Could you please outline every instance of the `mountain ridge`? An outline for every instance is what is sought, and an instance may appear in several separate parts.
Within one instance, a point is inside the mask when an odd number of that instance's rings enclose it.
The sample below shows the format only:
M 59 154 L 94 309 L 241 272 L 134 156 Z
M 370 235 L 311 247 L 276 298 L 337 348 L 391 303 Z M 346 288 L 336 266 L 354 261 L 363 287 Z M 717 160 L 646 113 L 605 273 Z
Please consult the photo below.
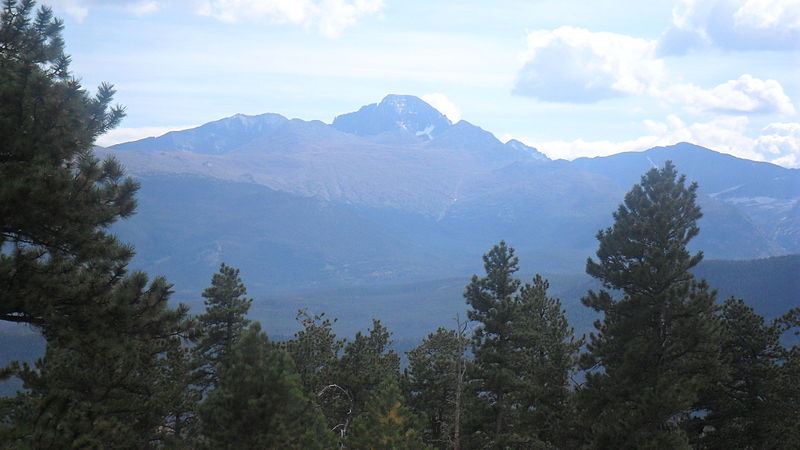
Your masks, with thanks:
M 699 224 L 702 231 L 691 247 L 715 259 L 750 259 L 800 252 L 800 170 L 753 162 L 687 143 L 591 159 L 552 160 L 519 141 L 500 142 L 492 133 L 463 120 L 453 124 L 423 100 L 406 96 L 388 96 L 382 101 L 336 117 L 339 125 L 294 119 L 271 113 L 255 116 L 237 115 L 191 129 L 97 150 L 98 156 L 115 155 L 142 183 L 140 215 L 118 226 L 120 237 L 136 245 L 139 268 L 171 271 L 182 282 L 205 283 L 205 269 L 221 262 L 242 266 L 243 273 L 273 271 L 279 274 L 276 284 L 313 287 L 384 284 L 447 276 L 479 268 L 481 254 L 503 238 L 539 271 L 581 272 L 586 258 L 596 250 L 595 232 L 612 224 L 612 213 L 644 172 L 670 158 L 689 181 L 699 181 L 698 200 L 705 214 Z M 165 241 L 181 242 L 174 250 L 180 261 L 158 264 Z M 191 241 L 174 232 L 177 223 L 193 229 Z M 281 254 L 301 267 L 290 274 L 281 264 Z M 191 273 L 167 267 L 172 263 L 199 268 Z M 336 241 L 336 247 L 316 238 L 317 234 Z M 260 243 L 256 245 L 237 245 L 237 241 Z M 221 215 L 230 218 L 224 223 L 214 217 Z M 432 130 L 418 135 L 436 121 Z

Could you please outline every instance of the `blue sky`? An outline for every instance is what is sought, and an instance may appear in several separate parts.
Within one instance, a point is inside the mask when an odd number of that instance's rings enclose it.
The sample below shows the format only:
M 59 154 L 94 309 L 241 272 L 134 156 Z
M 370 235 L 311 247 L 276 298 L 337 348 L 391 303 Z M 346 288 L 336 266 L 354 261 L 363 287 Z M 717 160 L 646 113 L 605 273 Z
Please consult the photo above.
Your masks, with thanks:
M 671 2 L 556 0 L 499 1 L 325 0 L 45 0 L 65 22 L 66 49 L 73 57 L 72 71 L 90 90 L 104 80 L 116 85 L 118 102 L 127 107 L 127 116 L 119 128 L 98 140 L 102 146 L 185 128 L 238 113 L 253 114 L 272 112 L 308 120 L 331 121 L 335 116 L 381 100 L 387 93 L 419 95 L 455 121 L 464 118 L 505 140 L 516 137 L 556 159 L 604 155 L 687 141 L 745 158 L 769 161 L 788 167 L 800 167 L 800 0 L 679 0 Z

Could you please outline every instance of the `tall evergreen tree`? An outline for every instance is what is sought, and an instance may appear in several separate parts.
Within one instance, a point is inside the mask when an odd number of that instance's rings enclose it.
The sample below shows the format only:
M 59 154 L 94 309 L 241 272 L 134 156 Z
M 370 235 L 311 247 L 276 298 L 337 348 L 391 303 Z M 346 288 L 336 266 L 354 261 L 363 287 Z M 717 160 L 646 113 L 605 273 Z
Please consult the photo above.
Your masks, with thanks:
M 113 87 L 103 83 L 95 96 L 89 96 L 69 70 L 69 57 L 64 53 L 63 26 L 47 7 L 36 9 L 33 0 L 5 0 L 0 11 L 0 224 L 0 320 L 33 325 L 47 340 L 46 354 L 34 367 L 16 364 L 10 372 L 22 378 L 27 391 L 6 403 L 12 405 L 0 422 L 1 441 L 15 447 L 54 448 L 77 447 L 145 447 L 164 420 L 164 397 L 158 387 L 168 343 L 185 336 L 185 307 L 171 309 L 166 305 L 171 287 L 160 277 L 147 286 L 147 277 L 140 273 L 125 276 L 132 249 L 121 243 L 106 229 L 117 220 L 134 214 L 137 183 L 125 176 L 122 167 L 112 158 L 101 162 L 91 153 L 95 138 L 116 126 L 124 115 L 123 107 L 111 107 Z
M 511 329 L 510 340 L 515 350 L 512 366 L 517 374 L 517 388 L 512 394 L 516 405 L 520 405 L 515 411 L 517 426 L 518 443 L 528 447 L 542 447 L 568 448 L 574 446 L 574 433 L 571 428 L 573 408 L 569 377 L 576 365 L 578 352 L 583 340 L 575 339 L 573 330 L 569 325 L 559 299 L 548 296 L 549 282 L 539 275 L 535 275 L 532 284 L 524 284 L 517 298 L 517 310 Z
M 408 352 L 408 365 L 403 380 L 411 408 L 424 414 L 428 419 L 424 431 L 425 441 L 437 448 L 452 448 L 456 443 L 456 428 L 459 424 L 456 416 L 461 410 L 460 402 L 462 397 L 465 356 L 467 340 L 459 331 L 439 328 L 436 332 L 429 334 L 419 346 Z
M 691 255 L 686 246 L 698 233 L 697 221 L 701 216 L 700 208 L 695 204 L 697 184 L 685 185 L 685 177 L 679 176 L 670 161 L 663 168 L 649 170 L 626 196 L 614 215 L 615 224 L 598 233 L 598 261 L 587 260 L 587 273 L 601 280 L 606 288 L 621 291 L 622 297 L 615 300 L 608 291 L 590 292 L 581 301 L 604 316 L 594 324 L 598 332 L 592 334 L 582 361 L 583 368 L 589 370 L 581 397 L 592 448 L 685 448 L 689 442 L 680 425 L 698 409 L 698 394 L 720 375 L 720 327 L 716 316 L 715 293 L 703 282 L 696 282 L 688 271 L 702 259 L 702 253 Z
M 205 299 L 206 311 L 197 317 L 200 328 L 200 335 L 195 349 L 197 353 L 208 384 L 213 385 L 217 380 L 217 371 L 220 366 L 224 366 L 227 358 L 250 321 L 245 317 L 252 303 L 252 299 L 244 297 L 247 291 L 239 275 L 239 270 L 221 263 L 219 272 L 213 275 L 211 285 L 201 294 Z
M 510 361 L 512 346 L 510 339 L 510 324 L 514 318 L 515 310 L 514 296 L 521 282 L 512 276 L 518 269 L 518 259 L 514 254 L 514 249 L 501 242 L 483 256 L 486 276 L 481 278 L 474 274 L 463 296 L 471 307 L 467 318 L 480 323 L 475 327 L 472 342 L 472 350 L 474 357 L 474 364 L 469 376 L 472 390 L 477 394 L 479 399 L 474 405 L 480 411 L 473 411 L 473 441 L 480 440 L 485 441 L 485 445 L 502 446 L 509 427 L 509 416 L 513 402 L 511 395 L 516 381 L 516 375 Z
M 797 340 L 800 335 L 800 307 L 794 307 L 783 316 L 776 319 L 773 324 L 778 327 L 781 333 L 781 356 L 778 368 L 777 380 L 774 384 L 777 388 L 770 402 L 775 409 L 769 435 L 770 439 L 764 447 L 768 448 L 789 449 L 795 443 L 800 441 L 800 345 Z
M 581 344 L 574 339 L 558 300 L 547 296 L 548 283 L 537 274 L 532 284 L 527 284 L 520 289 L 520 281 L 514 278 L 518 262 L 513 250 L 502 241 L 484 256 L 486 276 L 481 279 L 474 275 L 464 294 L 472 309 L 468 313 L 471 320 L 477 321 L 472 342 L 474 359 L 470 373 L 470 384 L 474 393 L 471 410 L 470 442 L 472 446 L 498 448 L 545 448 L 563 444 L 566 438 L 562 433 L 567 426 L 568 376 L 573 366 L 576 353 Z
M 337 338 L 332 329 L 332 324 L 336 321 L 325 318 L 323 314 L 311 316 L 304 310 L 300 310 L 297 317 L 303 328 L 295 334 L 294 338 L 285 343 L 285 347 L 294 360 L 305 394 L 317 404 L 323 412 L 327 421 L 329 429 L 336 429 L 341 437 L 346 430 L 345 426 L 339 426 L 347 413 L 353 405 L 352 398 L 349 393 L 337 384 L 340 367 L 339 359 L 345 340 Z
M 95 138 L 118 124 L 124 114 L 122 107 L 110 107 L 114 91 L 110 84 L 101 85 L 96 96 L 90 97 L 69 71 L 69 58 L 64 52 L 61 21 L 54 18 L 50 9 L 42 7 L 32 18 L 35 2 L 28 0 L 5 0 L 0 13 L 0 178 L 0 291 L 0 320 L 33 324 L 46 331 L 54 327 L 70 327 L 69 320 L 83 308 L 92 308 L 93 299 L 104 294 L 124 276 L 126 266 L 132 254 L 131 248 L 120 243 L 106 229 L 113 222 L 134 213 L 137 183 L 125 177 L 121 166 L 112 158 L 100 163 L 91 152 Z
M 695 418 L 696 447 L 712 449 L 748 448 L 789 448 L 782 445 L 789 429 L 779 430 L 777 426 L 784 421 L 782 384 L 787 380 L 781 378 L 781 363 L 785 352 L 780 343 L 781 328 L 778 323 L 769 324 L 740 299 L 725 300 L 722 310 L 723 339 L 722 352 L 730 376 L 713 385 L 704 394 L 705 399 L 703 404 L 709 413 Z
M 323 314 L 311 316 L 304 310 L 300 310 L 297 317 L 303 328 L 295 334 L 294 338 L 286 342 L 286 348 L 296 363 L 297 370 L 307 394 L 316 397 L 334 382 L 333 375 L 340 353 L 344 345 L 344 340 L 337 338 L 332 329 L 333 321 L 327 318 Z
M 193 356 L 191 347 L 187 346 L 185 339 L 173 339 L 163 356 L 162 366 L 160 376 L 156 381 L 156 389 L 160 392 L 166 406 L 166 413 L 163 423 L 159 428 L 158 439 L 164 447 L 172 449 L 194 448 L 198 429 L 199 420 L 197 416 L 197 408 L 202 396 L 202 381 L 197 370 L 196 360 Z M 191 323 L 188 328 L 194 332 L 195 324 Z
M 269 341 L 257 322 L 243 333 L 240 340 L 232 348 L 224 365 L 219 368 L 219 382 L 199 407 L 205 446 L 214 449 L 242 449 L 246 448 L 281 449 L 329 449 L 335 447 L 335 436 L 327 428 L 323 415 L 303 392 L 299 377 L 295 371 L 291 357 L 283 350 Z
M 331 387 L 321 394 L 326 408 L 326 413 L 332 428 L 338 432 L 346 446 L 352 421 L 364 412 L 375 388 L 387 380 L 397 380 L 399 373 L 400 357 L 389 347 L 391 343 L 389 330 L 374 318 L 373 325 L 368 334 L 357 332 L 352 342 L 345 343 L 342 355 L 337 361 L 332 373 Z

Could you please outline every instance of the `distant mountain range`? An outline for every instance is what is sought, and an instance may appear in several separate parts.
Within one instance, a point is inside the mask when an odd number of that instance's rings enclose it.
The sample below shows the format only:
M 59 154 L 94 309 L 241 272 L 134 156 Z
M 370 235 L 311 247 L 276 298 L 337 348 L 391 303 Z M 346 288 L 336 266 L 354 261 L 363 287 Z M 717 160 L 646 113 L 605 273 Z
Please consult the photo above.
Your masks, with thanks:
M 481 255 L 502 238 L 518 250 L 524 272 L 581 273 L 587 257 L 596 250 L 595 232 L 612 224 L 611 214 L 643 172 L 670 159 L 689 180 L 698 182 L 703 215 L 700 235 L 691 245 L 713 259 L 752 259 L 800 252 L 800 170 L 740 159 L 687 143 L 601 158 L 555 161 L 518 141 L 500 142 L 493 134 L 464 120 L 454 124 L 420 98 L 390 94 L 383 101 L 337 117 L 332 124 L 286 118 L 277 114 L 229 117 L 188 130 L 97 149 L 99 156 L 115 155 L 142 184 L 137 215 L 115 226 L 114 231 L 137 248 L 135 266 L 169 278 L 181 296 L 196 297 L 221 261 L 241 268 L 246 283 L 255 296 L 318 289 L 413 282 L 481 272 Z

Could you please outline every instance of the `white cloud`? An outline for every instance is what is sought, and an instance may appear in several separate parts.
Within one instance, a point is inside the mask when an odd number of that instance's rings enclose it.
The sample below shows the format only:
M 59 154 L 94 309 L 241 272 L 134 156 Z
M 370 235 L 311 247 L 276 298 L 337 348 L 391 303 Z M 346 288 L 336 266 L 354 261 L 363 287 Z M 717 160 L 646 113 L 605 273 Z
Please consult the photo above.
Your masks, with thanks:
M 739 26 L 759 29 L 784 30 L 800 30 L 800 4 L 795 0 L 747 0 L 734 14 L 734 21 Z
M 354 25 L 361 16 L 378 13 L 383 7 L 383 0 L 205 0 L 197 10 L 198 14 L 209 16 L 228 22 L 237 22 L 243 20 L 269 20 L 279 23 L 289 23 L 303 26 L 307 28 L 316 28 L 324 37 L 337 38 L 344 28 Z
M 448 118 L 451 122 L 456 123 L 461 119 L 461 112 L 444 94 L 438 93 L 432 93 L 421 96 L 421 98 Z
M 52 0 L 49 2 L 54 8 L 62 10 L 79 22 L 81 22 L 88 16 L 89 10 L 86 4 L 87 2 L 83 0 Z
M 611 141 L 607 140 L 593 141 L 578 139 L 571 141 L 543 141 L 527 138 L 515 138 L 528 145 L 535 148 L 552 159 L 563 159 L 572 160 L 581 157 L 592 157 L 607 156 L 621 152 L 634 151 L 640 151 L 658 145 L 656 138 L 650 136 L 647 136 L 625 141 Z
M 363 16 L 378 13 L 384 6 L 383 0 L 187 0 L 179 2 L 183 7 L 193 8 L 195 13 L 216 18 L 221 21 L 234 23 L 245 20 L 257 21 L 268 20 L 277 23 L 288 23 L 316 29 L 321 35 L 331 38 L 338 37 L 342 30 L 353 25 Z M 121 10 L 140 17 L 157 12 L 166 0 L 50 0 L 49 3 L 79 21 L 83 21 L 94 8 L 111 8 Z
M 762 80 L 745 73 L 737 79 L 728 81 L 708 90 L 689 84 L 678 84 L 670 86 L 657 94 L 661 98 L 671 103 L 685 104 L 689 110 L 696 112 L 747 113 L 777 113 L 789 115 L 795 114 L 795 108 L 779 83 L 775 80 Z
M 728 49 L 747 50 L 800 50 L 800 2 L 796 0 L 682 0 L 673 11 L 673 25 L 660 37 L 658 49 L 660 54 L 681 54 L 694 47 L 715 46 Z
M 677 84 L 669 80 L 664 59 L 656 56 L 656 42 L 613 33 L 598 33 L 571 27 L 562 27 L 552 31 L 535 31 L 528 34 L 528 48 L 513 93 L 546 101 L 581 103 L 589 103 L 616 97 L 647 94 L 673 104 L 681 104 L 694 113 L 755 113 L 792 115 L 796 112 L 791 100 L 777 80 L 764 80 L 745 74 L 734 80 L 730 80 L 708 90 L 691 84 Z M 694 15 L 688 13 L 684 16 L 676 15 L 676 23 L 689 26 Z M 688 4 L 695 8 L 703 6 L 698 2 Z
M 142 17 L 151 14 L 159 10 L 159 5 L 157 1 L 153 0 L 149 0 L 147 1 L 141 1 L 133 3 L 127 4 L 125 8 L 127 11 L 138 17 Z
M 142 17 L 156 12 L 160 8 L 158 0 L 120 0 L 116 1 L 100 0 L 50 0 L 46 2 L 55 8 L 64 12 L 72 17 L 78 22 L 82 22 L 90 13 L 90 8 L 111 8 L 125 11 L 138 17 Z
M 149 137 L 157 137 L 171 131 L 181 130 L 195 127 L 197 125 L 183 125 L 183 126 L 149 127 L 126 128 L 122 127 L 111 130 L 103 135 L 99 136 L 94 144 L 105 147 L 121 143 L 133 141 Z
M 756 151 L 761 154 L 773 156 L 772 162 L 788 167 L 800 168 L 800 123 L 774 123 L 767 126 L 762 130 L 762 134 L 756 139 Z
M 552 31 L 541 30 L 528 33 L 528 50 L 524 57 L 524 65 L 519 72 L 517 82 L 513 92 L 518 95 L 532 97 L 548 101 L 561 101 L 581 103 L 595 102 L 604 99 L 646 92 L 651 85 L 659 81 L 664 75 L 663 61 L 654 57 L 655 42 L 614 33 L 596 32 L 565 26 Z
M 688 124 L 675 115 L 670 115 L 662 122 L 649 120 L 644 122 L 649 134 L 634 139 L 623 141 L 587 141 L 580 139 L 572 141 L 544 141 L 528 138 L 519 139 L 527 144 L 535 147 L 552 158 L 574 159 L 580 157 L 606 156 L 622 152 L 641 151 L 657 146 L 671 145 L 680 142 L 688 142 L 746 159 L 771 162 L 785 167 L 800 168 L 800 123 L 773 123 L 763 128 L 757 137 L 747 137 L 748 118 L 744 116 L 720 116 L 708 122 Z

